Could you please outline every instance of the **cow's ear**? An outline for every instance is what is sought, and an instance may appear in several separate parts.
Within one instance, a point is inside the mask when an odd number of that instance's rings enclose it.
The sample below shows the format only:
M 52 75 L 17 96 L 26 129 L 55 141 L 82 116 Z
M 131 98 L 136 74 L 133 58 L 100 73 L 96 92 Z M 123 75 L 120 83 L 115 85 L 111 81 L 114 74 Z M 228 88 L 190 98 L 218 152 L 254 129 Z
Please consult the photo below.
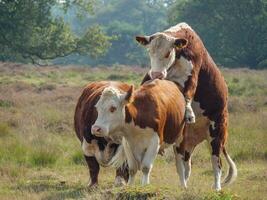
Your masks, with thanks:
M 138 43 L 145 46 L 149 44 L 151 40 L 150 36 L 136 36 L 135 38 Z
M 180 49 L 185 48 L 188 44 L 188 40 L 184 39 L 176 39 L 174 43 L 175 48 Z
M 133 97 L 134 87 L 132 84 L 124 96 L 124 99 L 123 99 L 126 104 L 129 103 L 131 103 L 133 101 Z

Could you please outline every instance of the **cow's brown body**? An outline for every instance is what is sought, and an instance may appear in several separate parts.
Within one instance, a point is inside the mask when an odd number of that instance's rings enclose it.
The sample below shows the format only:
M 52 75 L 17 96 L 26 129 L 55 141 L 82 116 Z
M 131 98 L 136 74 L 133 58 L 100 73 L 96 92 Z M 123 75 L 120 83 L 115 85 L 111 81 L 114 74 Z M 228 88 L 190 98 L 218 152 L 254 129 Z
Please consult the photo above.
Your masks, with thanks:
M 89 144 L 95 143 L 96 146 L 92 146 L 92 154 L 94 154 L 94 151 L 109 151 L 106 162 L 111 159 L 117 149 L 119 145 L 108 141 L 104 138 L 94 136 L 91 132 L 91 126 L 96 121 L 97 113 L 94 107 L 100 96 L 103 90 L 111 84 L 111 82 L 103 81 L 101 82 L 95 82 L 87 85 L 84 89 L 77 103 L 75 112 L 74 121 L 75 131 L 77 136 L 82 143 L 84 138 Z M 98 176 L 100 168 L 97 160 L 95 156 L 88 156 L 84 155 L 85 158 L 88 165 L 91 181 L 91 186 L 92 186 L 98 183 Z M 125 170 L 119 169 L 116 172 L 116 176 L 124 177 L 127 182 L 128 176 L 127 168 L 123 169 Z M 123 91 L 127 91 L 130 86 L 126 84 L 118 83 L 113 83 L 116 85 Z
M 188 28 L 184 28 L 176 32 L 163 32 L 166 34 L 172 36 L 176 38 L 183 38 L 187 40 L 188 44 L 185 48 L 176 50 L 176 56 L 178 60 L 182 56 L 188 60 L 192 61 L 194 67 L 191 73 L 192 75 L 188 77 L 188 80 L 184 83 L 184 87 L 182 89 L 184 96 L 195 101 L 200 103 L 200 108 L 204 110 L 203 115 L 208 117 L 211 121 L 215 122 L 213 129 L 211 126 L 211 137 L 215 138 L 216 142 L 214 141 L 212 142 L 217 144 L 213 149 L 213 154 L 219 155 L 219 149 L 224 146 L 225 142 L 227 138 L 227 132 L 228 110 L 227 108 L 228 92 L 226 84 L 222 75 L 197 34 L 193 30 Z M 167 79 L 172 81 L 171 75 L 173 68 L 178 67 L 176 63 L 168 69 Z M 151 78 L 147 74 L 142 82 L 143 83 Z
M 180 85 L 185 98 L 197 102 L 202 110 L 202 113 L 198 113 L 197 119 L 201 115 L 208 118 L 210 122 L 209 129 L 209 133 L 208 137 L 203 137 L 206 133 L 199 134 L 199 136 L 195 135 L 194 138 L 188 135 L 183 141 L 181 145 L 177 150 L 184 155 L 184 160 L 188 160 L 195 146 L 206 138 L 211 143 L 212 155 L 219 157 L 222 150 L 226 155 L 225 146 L 228 134 L 227 130 L 228 126 L 228 110 L 227 108 L 228 92 L 227 86 L 224 79 L 216 65 L 206 49 L 203 43 L 197 33 L 187 25 L 181 24 L 182 25 L 177 24 L 178 29 L 170 28 L 162 33 L 174 38 L 183 39 L 187 41 L 187 44 L 182 48 L 176 48 L 175 50 L 176 58 L 174 63 L 167 71 L 166 79 L 176 82 Z M 190 74 L 185 82 L 179 83 L 175 77 L 183 75 L 179 61 L 182 56 L 185 59 L 192 62 L 193 68 Z M 146 81 L 151 79 L 147 73 L 142 82 L 143 83 Z M 188 125 L 190 130 L 194 130 L 194 126 Z M 218 168 L 221 169 L 221 163 L 219 160 L 218 164 Z M 215 189 L 220 190 L 220 185 L 217 185 Z
M 134 92 L 134 101 L 126 106 L 126 123 L 135 122 L 133 123 L 141 128 L 145 128 L 147 127 L 151 128 L 156 132 L 157 132 L 160 138 L 160 145 L 164 142 L 170 144 L 175 143 L 179 133 L 183 129 L 184 107 L 185 103 L 182 94 L 176 84 L 172 83 L 168 81 L 164 81 L 154 80 L 156 81 L 144 83 L 139 89 Z
M 149 183 L 149 175 L 153 166 L 153 162 L 160 148 L 164 149 L 168 144 L 177 147 L 178 142 L 182 137 L 184 124 L 185 102 L 183 95 L 175 83 L 165 80 L 154 80 L 143 84 L 139 89 L 135 90 L 131 87 L 126 93 L 119 88 L 114 84 L 104 90 L 99 100 L 96 105 L 98 115 L 94 125 L 92 127 L 92 133 L 99 136 L 113 138 L 117 136 L 122 136 L 122 142 L 124 150 L 129 168 L 129 184 L 133 184 L 135 175 L 138 169 L 143 172 L 142 183 L 144 185 Z M 125 157 L 121 156 L 118 160 L 122 160 Z M 177 156 L 177 150 L 173 151 Z

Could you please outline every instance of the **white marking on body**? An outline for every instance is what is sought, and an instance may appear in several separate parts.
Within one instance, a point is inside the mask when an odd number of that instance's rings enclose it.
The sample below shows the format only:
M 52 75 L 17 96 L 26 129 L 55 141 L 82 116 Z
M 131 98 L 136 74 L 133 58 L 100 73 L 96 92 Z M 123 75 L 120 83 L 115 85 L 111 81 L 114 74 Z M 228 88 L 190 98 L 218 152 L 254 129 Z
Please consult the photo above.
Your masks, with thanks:
M 129 169 L 135 172 L 138 170 L 143 170 L 142 185 L 149 184 L 149 177 L 153 164 L 153 162 L 158 152 L 159 148 L 159 137 L 157 133 L 151 128 L 146 128 L 144 129 L 134 125 L 133 121 L 131 124 L 126 123 L 124 127 L 124 135 L 125 141 L 123 144 L 129 167 Z M 134 180 L 134 175 L 130 175 L 129 184 L 133 184 Z
M 221 189 L 221 170 L 219 166 L 220 161 L 218 156 L 214 155 L 212 155 L 212 159 L 211 157 L 213 170 L 214 173 L 215 183 L 214 187 L 216 191 L 220 191 Z
M 82 147 L 82 148 L 84 155 L 90 157 L 95 155 L 95 151 L 97 147 L 96 148 L 95 144 L 88 143 L 85 139 L 86 138 L 83 138 Z
M 191 100 L 185 99 L 186 100 L 185 113 L 185 119 L 187 123 L 195 123 L 195 121 L 196 121 L 194 112 L 191 106 Z
M 185 173 L 185 180 L 187 184 L 189 178 L 191 174 L 191 159 L 190 157 L 188 161 L 184 161 Z
M 182 87 L 184 88 L 184 85 L 186 81 L 187 81 L 189 76 L 191 76 L 192 70 L 193 70 L 193 66 L 192 62 L 188 60 L 182 56 L 181 55 L 180 59 L 176 59 L 176 61 L 174 65 L 169 69 L 166 79 L 177 83 Z
M 181 182 L 182 187 L 187 188 L 187 186 L 185 176 L 185 168 L 184 164 L 183 157 L 181 154 L 177 153 L 176 146 L 173 147 L 176 161 L 176 169 L 180 179 L 180 184 Z
M 212 129 L 215 129 L 215 123 L 216 122 L 212 121 L 211 122 Z
M 182 29 L 188 29 L 192 30 L 192 29 L 187 23 L 183 22 L 182 22 L 178 24 L 169 28 L 163 32 L 177 32 L 181 30 Z
M 99 147 L 97 143 L 97 140 L 93 139 L 89 144 L 83 137 L 82 148 L 83 152 L 85 156 L 91 157 L 95 157 L 98 162 L 101 166 L 105 167 L 109 166 L 109 163 L 114 153 L 112 148 L 111 150 L 109 145 L 107 145 L 103 151 L 100 151 Z

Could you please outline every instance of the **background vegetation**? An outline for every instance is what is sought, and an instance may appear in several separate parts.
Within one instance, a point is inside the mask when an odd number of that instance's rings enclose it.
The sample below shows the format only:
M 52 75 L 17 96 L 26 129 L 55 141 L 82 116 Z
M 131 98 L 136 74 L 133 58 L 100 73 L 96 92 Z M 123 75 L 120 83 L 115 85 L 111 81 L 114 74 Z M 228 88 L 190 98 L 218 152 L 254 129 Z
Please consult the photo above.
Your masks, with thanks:
M 115 170 L 111 168 L 101 168 L 99 188 L 94 190 L 88 190 L 86 186 L 89 178 L 87 167 L 84 163 L 80 144 L 73 131 L 73 120 L 75 105 L 83 87 L 89 82 L 99 80 L 118 80 L 138 85 L 146 70 L 139 67 L 115 66 L 111 67 L 87 68 L 74 66 L 62 67 L 55 66 L 39 68 L 32 66 L 10 63 L 0 63 L 0 195 L 0 199 L 149 199 L 218 200 L 245 199 L 256 200 L 264 200 L 267 195 L 266 187 L 267 177 L 267 150 L 266 146 L 267 136 L 267 98 L 266 70 L 257 71 L 237 69 L 233 70 L 227 69 L 223 70 L 230 92 L 229 108 L 230 112 L 230 124 L 228 144 L 228 149 L 238 168 L 238 177 L 235 183 L 229 187 L 223 189 L 223 193 L 215 193 L 212 189 L 213 177 L 209 151 L 204 143 L 196 149 L 193 158 L 193 171 L 189 183 L 189 189 L 184 191 L 180 188 L 171 149 L 167 151 L 164 157 L 158 156 L 152 171 L 151 180 L 152 184 L 144 188 L 140 187 L 138 177 L 135 187 L 117 188 L 113 186 Z M 226 171 L 226 166 L 224 162 L 224 171 Z
M 0 62 L 0 89 L 0 199 L 170 199 L 199 200 L 266 199 L 267 167 L 267 123 L 267 95 L 266 70 L 253 70 L 267 68 L 267 0 L 86 0 L 0 0 Z M 228 83 L 230 96 L 229 100 L 230 120 L 228 147 L 230 154 L 237 164 L 238 170 L 238 179 L 231 187 L 225 188 L 219 193 L 215 193 L 211 188 L 213 180 L 209 153 L 204 143 L 195 150 L 193 158 L 193 169 L 188 190 L 182 190 L 178 185 L 178 180 L 171 150 L 167 150 L 166 156 L 157 158 L 151 176 L 151 186 L 141 187 L 137 183 L 135 187 L 125 187 L 117 188 L 113 186 L 115 170 L 109 168 L 101 169 L 99 189 L 87 190 L 88 171 L 83 159 L 81 148 L 73 130 L 73 118 L 75 105 L 83 87 L 89 82 L 100 80 L 118 80 L 138 85 L 146 71 L 143 67 L 148 64 L 146 52 L 134 42 L 134 36 L 140 34 L 152 34 L 182 21 L 187 22 L 198 32 L 212 56 L 220 66 L 254 68 L 252 69 L 221 69 Z M 86 65 L 87 67 L 65 66 L 73 63 Z M 51 65 L 44 67 L 36 67 L 36 65 Z
M 183 21 L 187 22 L 199 33 L 207 48 L 218 64 L 229 67 L 246 67 L 259 69 L 267 67 L 267 0 L 261 0 L 145 0 L 46 0 L 42 1 L 30 0 L 15 1 L 1 0 L 0 5 L 0 48 L 1 52 L 0 61 L 10 61 L 29 62 L 43 64 L 51 63 L 62 64 L 74 63 L 95 65 L 106 64 L 148 65 L 145 51 L 135 43 L 134 36 L 140 34 L 152 34 Z

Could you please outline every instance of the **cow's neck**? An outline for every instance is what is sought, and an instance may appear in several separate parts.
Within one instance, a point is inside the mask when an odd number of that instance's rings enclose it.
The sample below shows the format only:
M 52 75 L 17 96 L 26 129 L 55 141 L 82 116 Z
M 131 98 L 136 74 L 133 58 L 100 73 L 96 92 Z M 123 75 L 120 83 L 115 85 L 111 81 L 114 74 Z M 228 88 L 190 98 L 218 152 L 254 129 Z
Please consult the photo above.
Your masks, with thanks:
M 167 77 L 167 78 L 165 79 L 170 80 L 178 84 L 183 88 L 185 83 L 188 79 L 188 78 L 191 74 L 193 69 L 193 65 L 191 61 L 189 60 L 188 60 L 182 56 L 179 57 L 181 58 L 176 59 L 174 63 L 168 70 Z

